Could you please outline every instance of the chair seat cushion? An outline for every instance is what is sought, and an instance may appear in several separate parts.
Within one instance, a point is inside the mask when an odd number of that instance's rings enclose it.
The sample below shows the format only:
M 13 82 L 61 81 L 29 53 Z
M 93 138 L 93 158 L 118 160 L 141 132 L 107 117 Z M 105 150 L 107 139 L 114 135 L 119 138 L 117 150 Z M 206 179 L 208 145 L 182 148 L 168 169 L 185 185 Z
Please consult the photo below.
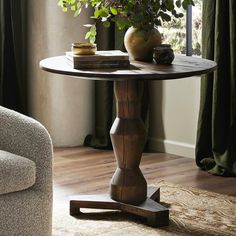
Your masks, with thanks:
M 0 194 L 4 194 L 19 191 L 24 190 L 34 185 L 36 177 L 36 166 L 34 162 L 28 159 L 8 152 L 0 150 Z

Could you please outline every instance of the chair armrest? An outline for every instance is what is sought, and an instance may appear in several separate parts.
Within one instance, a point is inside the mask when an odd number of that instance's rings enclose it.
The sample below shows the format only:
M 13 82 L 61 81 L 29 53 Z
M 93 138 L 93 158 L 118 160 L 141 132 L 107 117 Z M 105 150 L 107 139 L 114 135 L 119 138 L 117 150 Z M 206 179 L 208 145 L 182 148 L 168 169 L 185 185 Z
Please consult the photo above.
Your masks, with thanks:
M 10 110 L 0 106 L 0 149 L 22 156 L 31 160 L 35 162 L 36 166 L 36 182 L 33 187 L 35 191 L 39 190 L 40 191 L 51 191 L 52 185 L 52 158 L 53 154 L 52 143 L 50 136 L 46 129 L 40 123 L 33 119 L 12 110 Z

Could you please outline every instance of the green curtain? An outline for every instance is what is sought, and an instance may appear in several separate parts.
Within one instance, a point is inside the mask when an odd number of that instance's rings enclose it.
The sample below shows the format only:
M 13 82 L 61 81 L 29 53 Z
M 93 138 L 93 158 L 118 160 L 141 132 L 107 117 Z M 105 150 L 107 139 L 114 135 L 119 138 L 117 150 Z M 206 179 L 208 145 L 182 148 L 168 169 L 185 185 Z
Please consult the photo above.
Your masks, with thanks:
M 95 115 L 94 119 L 95 125 L 95 130 L 94 134 L 88 135 L 85 139 L 84 145 L 96 148 L 105 149 L 111 149 L 112 147 L 110 136 L 110 129 L 115 118 L 116 112 L 116 108 L 114 95 L 113 88 L 113 81 L 95 81 Z M 110 50 L 115 49 L 125 51 L 125 48 L 123 42 L 125 32 L 117 30 L 114 25 L 108 29 L 105 29 L 102 25 L 98 25 L 98 33 L 97 40 L 98 50 Z M 148 130 L 149 111 L 148 94 L 148 85 L 146 82 L 144 89 L 144 93 L 142 101 L 142 109 L 141 113 L 142 118 Z
M 231 176 L 236 176 L 236 31 L 236 0 L 208 0 L 203 2 L 203 57 L 216 61 L 218 65 L 217 71 L 203 77 L 201 83 L 201 92 L 200 111 L 198 125 L 196 149 L 196 163 L 201 169 L 205 170 L 214 175 Z
M 0 5 L 0 31 L 1 29 L 0 38 L 0 105 L 25 113 L 26 113 L 26 69 L 25 71 L 26 65 L 25 54 L 26 56 L 25 46 L 26 42 L 25 37 L 26 30 L 25 29 L 25 18 L 26 14 L 25 9 L 26 0 L 1 0 Z

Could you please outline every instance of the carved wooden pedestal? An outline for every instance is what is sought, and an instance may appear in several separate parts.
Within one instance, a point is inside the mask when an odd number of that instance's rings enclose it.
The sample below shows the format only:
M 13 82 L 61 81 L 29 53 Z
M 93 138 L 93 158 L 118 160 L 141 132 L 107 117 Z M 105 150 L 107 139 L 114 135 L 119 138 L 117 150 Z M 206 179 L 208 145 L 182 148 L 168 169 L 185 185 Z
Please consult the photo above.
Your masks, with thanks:
M 146 131 L 140 116 L 141 110 L 141 100 L 143 92 L 143 82 L 136 80 L 126 80 L 124 81 L 115 81 L 115 92 L 117 103 L 117 115 L 110 132 L 114 151 L 117 162 L 117 168 L 112 178 L 110 188 L 110 195 L 100 195 L 74 196 L 70 201 L 70 214 L 73 215 L 79 214 L 81 208 L 115 209 L 145 217 L 147 219 L 147 223 L 152 226 L 163 226 L 168 225 L 169 217 L 169 210 L 158 203 L 160 196 L 159 188 L 154 191 L 153 188 L 147 191 L 147 183 L 139 167 L 144 146 L 146 139 Z

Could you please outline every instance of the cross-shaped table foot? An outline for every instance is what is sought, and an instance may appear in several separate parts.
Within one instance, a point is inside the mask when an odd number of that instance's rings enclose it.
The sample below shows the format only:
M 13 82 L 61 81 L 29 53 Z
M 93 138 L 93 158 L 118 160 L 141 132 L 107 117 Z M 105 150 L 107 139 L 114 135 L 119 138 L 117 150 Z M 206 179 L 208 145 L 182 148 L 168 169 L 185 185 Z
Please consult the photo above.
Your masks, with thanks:
M 167 226 L 169 221 L 169 211 L 166 207 L 162 206 L 159 202 L 160 198 L 160 189 L 155 189 L 151 186 L 148 190 L 147 198 L 142 204 L 136 205 L 128 204 L 112 200 L 108 194 L 100 195 L 83 195 L 75 196 L 71 197 L 70 204 L 70 215 L 75 216 L 81 214 L 80 209 L 82 208 L 105 209 L 118 210 L 140 216 L 146 218 L 147 224 L 154 227 L 163 226 Z

